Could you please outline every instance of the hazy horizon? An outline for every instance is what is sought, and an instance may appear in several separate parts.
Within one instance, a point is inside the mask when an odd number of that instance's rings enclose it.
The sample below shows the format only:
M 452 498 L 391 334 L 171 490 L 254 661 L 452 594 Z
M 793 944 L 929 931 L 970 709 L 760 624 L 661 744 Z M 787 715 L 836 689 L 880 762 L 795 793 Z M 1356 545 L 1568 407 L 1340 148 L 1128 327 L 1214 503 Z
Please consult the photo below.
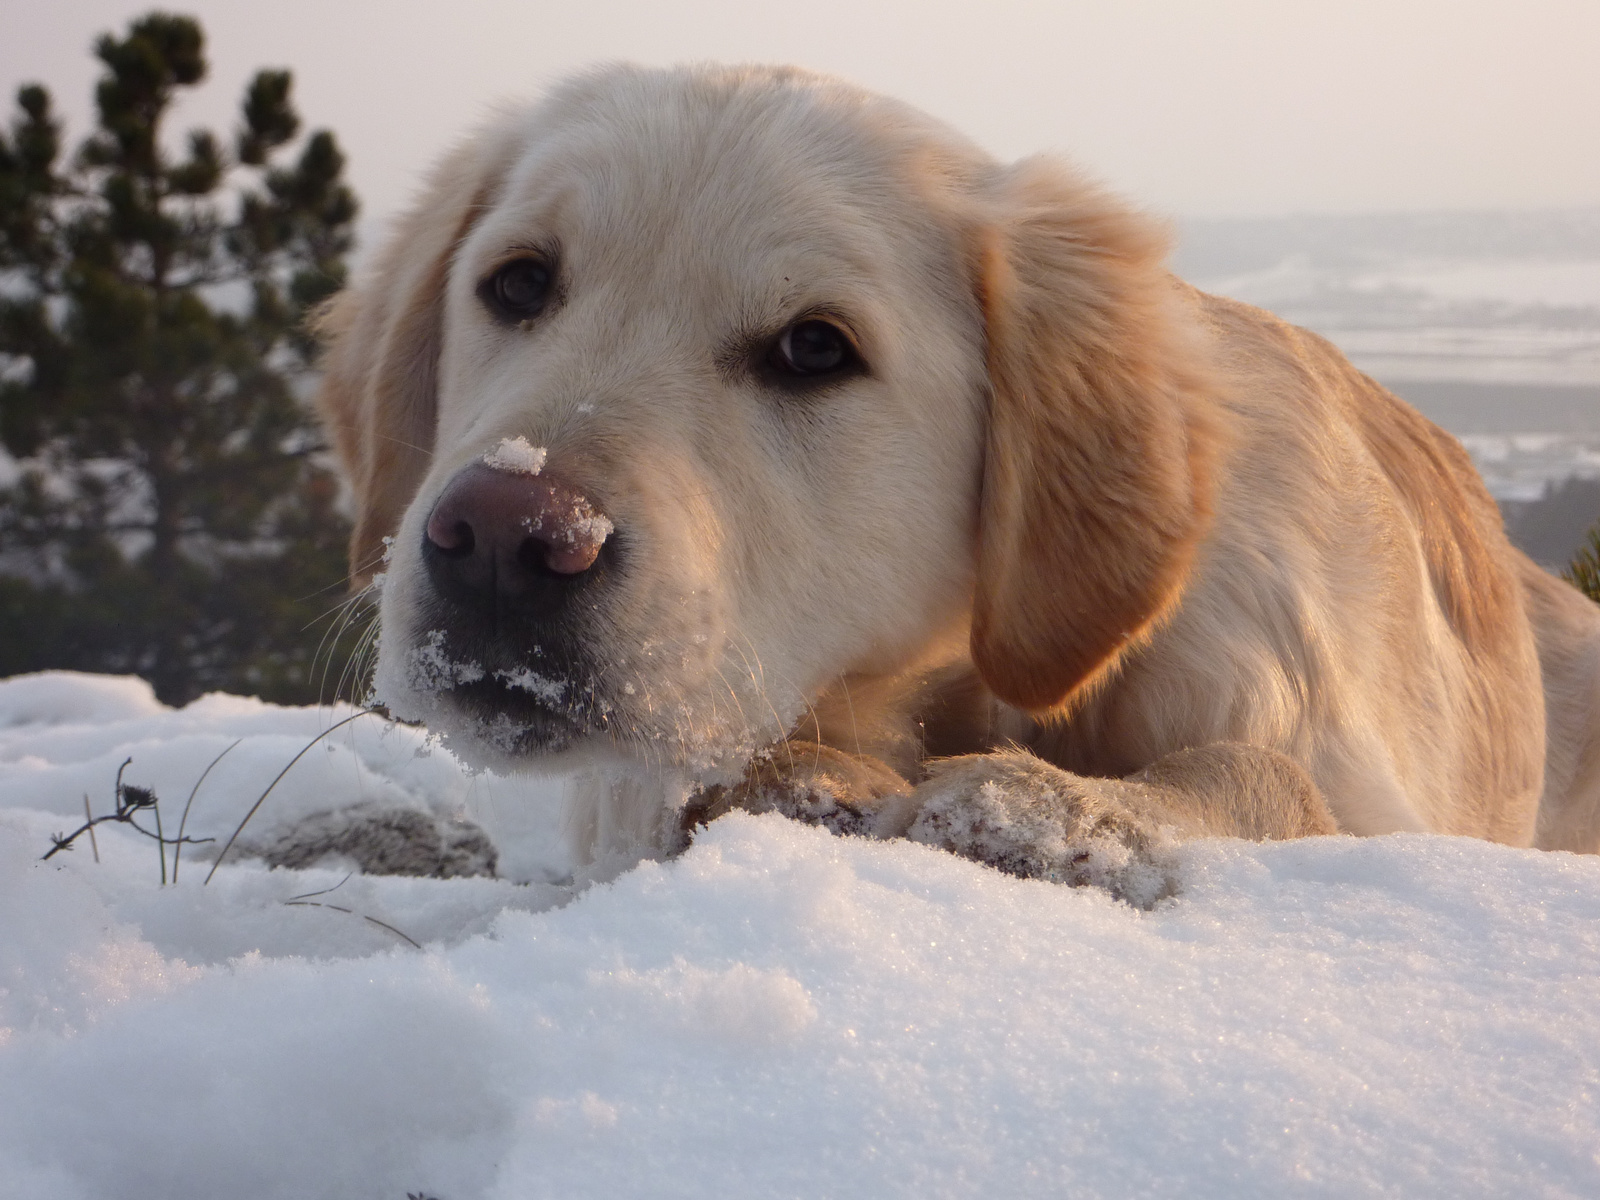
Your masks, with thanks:
M 1068 8 L 1013 1 L 965 9 L 907 0 L 816 0 L 803 11 L 725 0 L 674 7 L 616 0 L 550 13 L 500 0 L 461 0 L 447 8 L 405 0 L 385 4 L 283 0 L 269 8 L 230 0 L 166 6 L 201 18 L 208 37 L 211 77 L 173 116 L 174 136 L 197 124 L 231 129 L 243 82 L 260 66 L 287 66 L 295 72 L 297 101 L 308 127 L 332 127 L 345 147 L 368 227 L 400 209 L 424 169 L 495 104 L 534 95 L 558 78 L 598 61 L 785 61 L 831 72 L 914 103 L 951 123 L 1003 159 L 1044 151 L 1064 154 L 1142 207 L 1182 219 L 1448 210 L 1566 209 L 1600 206 L 1600 5 L 1590 0 L 1534 0 L 1513 12 L 1484 0 L 1311 0 L 1293 5 L 1263 0 L 1088 0 Z M 51 88 L 76 143 L 91 117 L 92 41 L 152 6 L 123 0 L 80 0 L 50 7 L 0 0 L 0 84 L 9 111 L 17 85 L 36 79 Z

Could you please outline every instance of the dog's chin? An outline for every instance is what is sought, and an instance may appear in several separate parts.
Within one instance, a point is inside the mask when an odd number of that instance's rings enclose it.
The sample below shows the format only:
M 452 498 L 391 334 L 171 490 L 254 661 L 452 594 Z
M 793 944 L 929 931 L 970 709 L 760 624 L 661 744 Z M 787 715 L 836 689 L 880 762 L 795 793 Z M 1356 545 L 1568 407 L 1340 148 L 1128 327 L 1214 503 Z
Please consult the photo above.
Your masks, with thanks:
M 604 722 L 555 707 L 519 689 L 494 680 L 481 680 L 434 692 L 412 692 L 386 701 L 394 716 L 424 723 L 448 750 L 469 767 L 501 774 L 561 773 L 575 752 L 612 744 Z
M 604 731 L 568 710 L 560 710 L 529 692 L 492 678 L 457 685 L 439 696 L 439 705 L 453 712 L 449 724 L 462 731 L 470 731 L 493 751 L 509 759 L 532 759 L 558 754 Z
M 604 737 L 604 723 L 561 702 L 546 689 L 531 690 L 511 680 L 475 669 L 419 672 L 416 656 L 398 663 L 381 654 L 373 686 L 373 698 L 398 719 L 424 724 L 451 753 L 471 768 L 503 774 L 530 770 L 588 741 Z
M 507 656 L 455 644 L 444 629 L 430 630 L 418 636 L 390 638 L 384 627 L 372 695 L 398 719 L 422 723 L 466 766 L 499 774 L 564 773 L 574 762 L 596 753 L 631 760 L 648 769 L 675 772 L 707 784 L 737 779 L 755 752 L 784 736 L 771 702 L 736 707 L 769 711 L 775 719 L 771 727 L 751 728 L 726 705 L 650 697 L 646 687 L 625 680 L 619 695 L 574 653 L 559 659 L 548 652 L 527 662 L 506 663 Z

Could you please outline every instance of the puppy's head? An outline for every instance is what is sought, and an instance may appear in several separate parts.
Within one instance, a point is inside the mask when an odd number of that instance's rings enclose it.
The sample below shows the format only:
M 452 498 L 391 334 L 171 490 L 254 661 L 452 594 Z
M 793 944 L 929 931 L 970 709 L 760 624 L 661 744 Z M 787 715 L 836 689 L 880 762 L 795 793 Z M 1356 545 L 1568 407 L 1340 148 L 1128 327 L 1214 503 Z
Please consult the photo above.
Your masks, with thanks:
M 879 677 L 968 655 L 1000 698 L 1036 710 L 1061 705 L 1167 609 L 1179 588 L 1205 512 L 1199 378 L 1160 261 L 1159 239 L 1095 192 L 1041 165 L 1003 171 L 947 129 L 901 106 L 813 76 L 775 70 L 642 71 L 618 67 L 579 80 L 473 138 L 445 163 L 366 279 L 331 309 L 323 405 L 358 498 L 353 575 L 383 574 L 377 694 L 399 715 L 424 720 L 475 759 L 504 767 L 596 742 L 705 774 L 736 765 L 792 727 L 812 699 L 842 676 Z

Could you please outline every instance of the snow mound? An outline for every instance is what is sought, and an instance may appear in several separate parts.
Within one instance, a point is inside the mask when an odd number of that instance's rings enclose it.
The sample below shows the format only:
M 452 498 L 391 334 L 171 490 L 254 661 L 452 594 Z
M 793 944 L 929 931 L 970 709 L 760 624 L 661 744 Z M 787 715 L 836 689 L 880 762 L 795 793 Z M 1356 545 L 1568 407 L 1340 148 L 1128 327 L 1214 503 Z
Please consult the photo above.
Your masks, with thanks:
M 34 725 L 66 725 L 89 724 L 153 716 L 169 711 L 157 700 L 150 684 L 137 676 L 107 676 L 68 671 L 50 671 L 11 678 L 0 683 L 0 728 Z
M 207 761 L 238 737 L 197 798 L 190 828 L 224 829 L 306 741 L 342 715 L 212 696 L 186 708 L 0 729 L 0 1195 L 42 1200 L 476 1198 L 666 1196 L 1591 1196 L 1600 1184 L 1600 861 L 1437 837 L 1333 838 L 1267 846 L 1214 840 L 1178 849 L 1179 894 L 1143 913 L 1100 892 L 1015 879 L 919 845 L 840 838 L 772 816 L 719 819 L 676 861 L 650 862 L 583 892 L 555 884 L 559 789 L 466 774 L 412 731 L 358 719 L 309 752 L 272 795 L 294 811 L 376 802 L 492 817 L 499 850 L 535 880 L 397 878 L 226 862 L 208 887 L 187 862 L 176 886 L 159 886 L 153 843 L 102 825 L 97 864 L 87 844 L 40 863 L 50 832 L 70 826 L 92 784 L 98 812 L 118 763 L 179 805 Z

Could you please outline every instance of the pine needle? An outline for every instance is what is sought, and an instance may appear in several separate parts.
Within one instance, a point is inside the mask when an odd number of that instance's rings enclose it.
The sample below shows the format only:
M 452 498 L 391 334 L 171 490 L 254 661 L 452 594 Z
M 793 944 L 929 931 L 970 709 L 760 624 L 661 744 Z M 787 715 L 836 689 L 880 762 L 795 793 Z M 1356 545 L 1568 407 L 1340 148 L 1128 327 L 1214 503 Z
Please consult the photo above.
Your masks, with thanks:
M 1562 573 L 1562 577 L 1586 594 L 1591 599 L 1600 604 L 1600 522 L 1589 530 L 1586 545 L 1581 549 Z

